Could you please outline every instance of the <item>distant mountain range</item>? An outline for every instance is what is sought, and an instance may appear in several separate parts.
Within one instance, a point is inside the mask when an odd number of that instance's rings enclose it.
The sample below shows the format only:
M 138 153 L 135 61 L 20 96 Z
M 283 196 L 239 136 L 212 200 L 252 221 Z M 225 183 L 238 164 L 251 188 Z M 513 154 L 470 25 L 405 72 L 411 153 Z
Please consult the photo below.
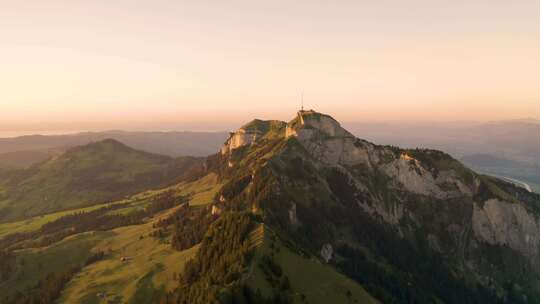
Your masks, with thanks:
M 43 161 L 66 150 L 71 147 L 82 145 L 107 139 L 115 139 L 133 148 L 149 152 L 173 157 L 184 156 L 206 156 L 215 152 L 228 136 L 228 132 L 138 132 L 116 131 L 107 131 L 103 132 L 88 132 L 64 135 L 51 135 L 47 136 L 39 135 L 24 136 L 12 138 L 0 138 L 0 167 L 9 168 L 26 167 L 37 162 Z

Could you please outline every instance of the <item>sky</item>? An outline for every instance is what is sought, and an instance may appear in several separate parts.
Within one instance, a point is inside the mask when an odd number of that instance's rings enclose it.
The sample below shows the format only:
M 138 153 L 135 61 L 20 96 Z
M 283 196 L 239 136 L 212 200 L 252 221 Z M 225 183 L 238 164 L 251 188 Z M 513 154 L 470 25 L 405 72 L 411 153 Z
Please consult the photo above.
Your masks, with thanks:
M 330 114 L 342 121 L 483 121 L 540 117 L 540 2 L 496 0 L 326 1 L 308 0 L 286 1 L 169 1 L 79 0 L 17 1 L 0 0 L 0 130 L 19 129 L 70 129 L 153 128 L 209 128 L 234 122 L 244 122 L 255 118 L 288 120 L 300 106 L 300 97 L 303 91 L 305 107 Z

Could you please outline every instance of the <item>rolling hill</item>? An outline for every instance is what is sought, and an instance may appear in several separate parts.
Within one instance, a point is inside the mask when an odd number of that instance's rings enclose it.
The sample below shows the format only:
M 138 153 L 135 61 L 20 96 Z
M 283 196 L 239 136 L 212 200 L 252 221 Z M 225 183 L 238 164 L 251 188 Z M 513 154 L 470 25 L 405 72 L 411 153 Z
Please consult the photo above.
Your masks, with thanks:
M 200 167 L 202 163 L 201 159 L 191 157 L 173 158 L 139 151 L 131 148 L 115 140 L 109 139 L 69 149 L 64 153 L 26 169 L 8 171 L 0 181 L 0 222 L 62 210 L 71 209 L 118 199 L 127 195 L 158 187 L 162 187 L 177 181 Z
M 45 160 L 72 147 L 83 145 L 107 139 L 114 139 L 138 150 L 175 157 L 186 156 L 206 156 L 214 153 L 228 136 L 228 132 L 146 132 L 112 131 L 87 132 L 63 135 L 33 135 L 10 138 L 0 138 L 0 168 L 19 168 L 28 166 Z

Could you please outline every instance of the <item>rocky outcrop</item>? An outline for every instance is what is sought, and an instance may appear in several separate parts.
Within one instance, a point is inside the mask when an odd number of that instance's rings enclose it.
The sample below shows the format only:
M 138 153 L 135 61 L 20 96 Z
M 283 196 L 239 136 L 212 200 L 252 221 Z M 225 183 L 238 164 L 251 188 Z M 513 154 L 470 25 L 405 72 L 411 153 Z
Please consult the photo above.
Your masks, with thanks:
M 533 256 L 538 255 L 540 247 L 540 224 L 536 218 L 528 212 L 523 205 L 516 203 L 511 203 L 495 199 L 488 199 L 481 208 L 476 204 L 474 205 L 472 223 L 475 236 L 480 240 L 490 244 L 507 245 L 511 248 L 527 256 Z
M 287 138 L 293 136 L 315 157 L 324 164 L 331 165 L 344 165 L 369 164 L 373 145 L 357 139 L 350 133 L 341 127 L 339 123 L 330 116 L 311 111 L 299 111 L 296 118 L 287 125 L 285 135 Z
M 327 263 L 332 259 L 333 255 L 333 248 L 331 244 L 327 243 L 323 245 L 321 249 L 320 254 L 324 261 Z
M 257 130 L 249 130 L 239 129 L 237 132 L 231 133 L 229 138 L 221 149 L 221 153 L 222 155 L 230 153 L 233 150 L 243 146 L 252 144 L 254 142 L 261 136 L 262 136 L 262 132 Z
M 273 120 L 262 120 L 256 119 L 239 128 L 236 132 L 231 132 L 229 138 L 221 148 L 221 154 L 223 155 L 228 154 L 234 150 L 243 146 L 250 145 L 254 143 L 269 132 L 283 130 L 285 123 L 281 121 Z
M 364 202 L 358 202 L 359 205 L 363 210 L 372 215 L 377 215 L 381 217 L 384 221 L 390 224 L 397 225 L 404 216 L 405 209 L 403 204 L 398 203 L 387 206 L 384 204 L 375 203 L 377 204 L 368 204 Z
M 222 212 L 221 208 L 217 207 L 219 206 L 213 205 L 212 204 L 211 214 L 214 215 L 220 215 Z
M 402 154 L 399 158 L 381 166 L 381 168 L 389 177 L 393 178 L 397 181 L 406 189 L 411 192 L 418 194 L 435 197 L 439 199 L 445 199 L 463 196 L 472 196 L 472 190 L 457 177 L 455 172 L 451 170 L 441 171 L 436 176 L 424 167 L 420 161 L 406 154 Z
M 296 203 L 293 202 L 290 209 L 289 209 L 288 213 L 289 217 L 289 222 L 290 220 L 291 225 L 295 226 L 299 224 L 299 219 L 298 221 L 297 214 Z

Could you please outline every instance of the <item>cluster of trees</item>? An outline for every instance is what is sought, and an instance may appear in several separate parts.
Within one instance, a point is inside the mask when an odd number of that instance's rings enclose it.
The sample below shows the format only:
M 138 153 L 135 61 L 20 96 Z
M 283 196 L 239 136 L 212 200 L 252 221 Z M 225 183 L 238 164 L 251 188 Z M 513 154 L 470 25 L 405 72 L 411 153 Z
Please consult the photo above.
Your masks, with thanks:
M 46 223 L 38 230 L 31 232 L 19 233 L 11 234 L 0 240 L 0 246 L 14 249 L 40 247 L 44 247 L 59 241 L 68 236 L 88 231 L 97 230 L 108 230 L 123 226 L 137 224 L 141 223 L 143 218 L 147 216 L 147 212 L 143 211 L 137 211 L 127 214 L 109 214 L 109 212 L 126 207 L 127 203 L 114 204 L 91 211 L 85 212 L 80 212 L 63 216 L 53 221 Z
M 288 304 L 292 303 L 289 296 L 284 293 L 274 293 L 271 297 L 267 298 L 262 295 L 259 289 L 255 291 L 250 287 L 246 284 L 240 283 L 241 284 L 236 284 L 224 290 L 219 296 L 219 304 Z
M 68 236 L 89 231 L 105 231 L 128 225 L 133 225 L 142 223 L 143 219 L 159 212 L 189 201 L 189 196 L 184 196 L 176 197 L 173 191 L 167 191 L 154 197 L 145 210 L 139 210 L 126 214 L 115 214 L 110 212 L 128 207 L 130 203 L 122 203 L 112 204 L 95 210 L 80 212 L 63 216 L 53 221 L 46 223 L 38 230 L 32 232 L 18 233 L 10 234 L 0 240 L 0 248 L 7 248 L 16 249 L 34 247 L 44 247 L 59 241 Z
M 207 208 L 183 208 L 188 211 L 183 215 L 174 216 L 173 233 L 171 240 L 171 244 L 174 249 L 181 251 L 192 247 L 201 242 L 209 227 L 218 217 L 218 215 L 212 215 Z
M 211 303 L 230 303 L 236 297 L 243 295 L 245 288 L 239 284 L 239 279 L 252 257 L 252 250 L 249 243 L 248 234 L 254 227 L 252 216 L 246 212 L 227 212 L 212 224 L 208 230 L 195 257 L 186 263 L 183 271 L 179 278 L 179 286 L 174 292 L 167 294 L 162 303 L 202 304 Z M 235 303 L 263 303 L 261 302 L 244 302 L 233 302 Z
M 9 251 L 5 250 L 1 250 L 3 251 L 0 251 L 0 283 L 9 278 L 12 273 L 14 269 L 13 264 L 14 266 L 15 257 L 13 253 Z
M 393 227 L 381 223 L 361 210 L 346 208 L 347 212 L 342 212 L 339 217 L 353 230 L 356 241 L 366 248 L 371 253 L 368 258 L 365 252 L 344 244 L 338 246 L 337 253 L 341 258 L 336 266 L 346 274 L 360 283 L 373 295 L 385 303 L 432 303 L 441 300 L 445 303 L 499 303 L 500 299 L 487 289 L 480 286 L 468 285 L 466 278 L 458 277 L 452 272 L 444 258 L 429 247 L 426 235 L 419 231 L 415 235 L 402 238 Z
M 60 296 L 62 291 L 65 286 L 73 277 L 77 273 L 84 267 L 100 260 L 104 257 L 104 252 L 98 252 L 88 258 L 83 265 L 74 265 L 63 271 L 49 274 L 34 287 L 22 292 L 18 293 L 9 299 L 5 299 L 6 303 L 17 304 L 50 304 L 55 303 Z
M 101 251 L 98 251 L 93 255 L 86 259 L 84 266 L 87 266 L 103 259 L 105 255 L 105 252 Z
M 280 300 L 279 304 L 280 303 L 291 303 L 291 298 L 289 294 L 291 290 L 290 283 L 288 277 L 284 274 L 280 265 L 275 262 L 272 256 L 264 255 L 259 262 L 259 266 L 262 270 L 265 276 L 266 281 L 268 282 L 273 289 L 274 295 L 273 297 Z
M 174 249 L 181 251 L 192 247 L 201 242 L 210 225 L 218 218 L 218 215 L 212 215 L 210 206 L 198 206 L 192 207 L 188 204 L 184 204 L 168 217 L 160 220 L 152 226 L 155 230 L 150 235 L 157 238 L 163 238 L 172 234 L 171 240 L 171 244 Z
M 185 203 L 189 202 L 190 198 L 188 195 L 178 196 L 176 195 L 174 190 L 169 190 L 161 193 L 155 196 L 147 207 L 146 211 L 150 216 L 164 210 L 166 210 Z

